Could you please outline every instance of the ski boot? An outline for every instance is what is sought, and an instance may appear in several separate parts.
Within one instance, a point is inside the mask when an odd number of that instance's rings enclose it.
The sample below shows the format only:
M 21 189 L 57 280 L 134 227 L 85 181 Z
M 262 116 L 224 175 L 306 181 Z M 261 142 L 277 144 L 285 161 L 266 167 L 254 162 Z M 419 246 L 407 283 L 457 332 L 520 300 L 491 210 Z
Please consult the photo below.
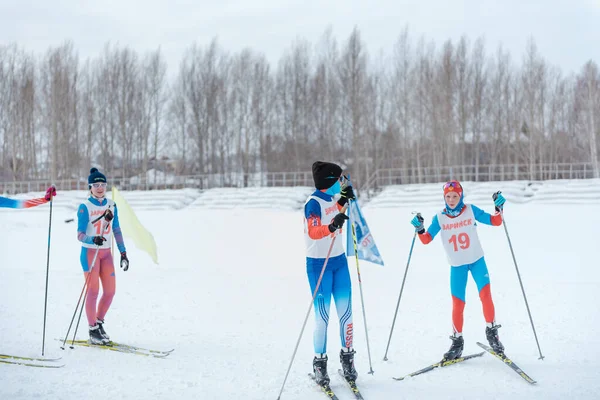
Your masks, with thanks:
M 109 336 L 103 328 L 104 320 L 98 319 L 97 319 L 96 323 L 99 327 L 100 334 L 107 340 L 110 342 L 110 338 Z
M 347 352 L 343 348 L 340 352 L 340 360 L 342 367 L 344 377 L 347 381 L 352 382 L 356 381 L 358 375 L 355 369 L 354 364 L 354 354 L 356 353 L 353 348 Z
M 327 364 L 328 358 L 325 354 L 324 357 L 319 358 L 315 356 L 313 360 L 313 371 L 315 375 L 315 380 L 318 385 L 323 386 L 328 386 L 330 382 L 330 379 L 327 372 Z
M 97 323 L 96 325 L 92 326 L 89 327 L 89 340 L 91 344 L 96 345 L 105 345 L 109 343 L 109 339 L 108 341 L 104 336 L 103 337 L 100 331 L 100 327 Z
M 496 354 L 503 356 L 504 354 L 504 347 L 500 341 L 498 334 L 498 329 L 502 326 L 492 323 L 492 327 L 486 327 L 486 336 L 490 346 Z
M 453 360 L 461 357 L 463 351 L 464 345 L 464 340 L 462 336 L 457 336 L 455 334 L 449 337 L 453 342 L 449 350 L 444 354 L 443 359 L 445 361 Z

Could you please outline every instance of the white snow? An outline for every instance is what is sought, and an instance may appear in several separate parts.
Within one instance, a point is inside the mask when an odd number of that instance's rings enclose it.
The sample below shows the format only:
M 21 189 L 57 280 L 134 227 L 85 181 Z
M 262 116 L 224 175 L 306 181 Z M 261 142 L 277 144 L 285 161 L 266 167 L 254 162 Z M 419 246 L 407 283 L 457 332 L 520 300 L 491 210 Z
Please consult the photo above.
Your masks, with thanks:
M 58 339 L 66 332 L 83 283 L 75 224 L 63 221 L 72 217 L 85 192 L 62 192 L 58 190 L 52 224 L 46 356 L 62 356 L 65 368 L 54 370 L 0 364 L 0 399 L 277 399 L 311 296 L 305 274 L 302 214 L 294 205 L 307 188 L 289 188 L 287 203 L 281 189 L 263 189 L 266 209 L 256 201 L 246 201 L 249 190 L 218 192 L 227 199 L 219 210 L 210 191 L 123 192 L 143 224 L 153 233 L 158 245 L 160 266 L 129 242 L 130 271 L 117 270 L 117 293 L 106 319 L 106 329 L 114 340 L 157 349 L 176 349 L 164 360 L 87 348 L 60 350 Z M 441 185 L 390 187 L 362 209 L 386 263 L 384 267 L 360 261 L 374 375 L 370 375 L 355 260 L 348 259 L 353 280 L 356 359 L 360 386 L 366 399 L 600 399 L 600 369 L 598 236 L 600 223 L 598 181 L 538 182 L 533 187 L 521 182 L 465 185 L 467 200 L 491 212 L 491 193 L 506 187 L 506 221 L 545 361 L 538 360 L 539 355 L 503 227 L 480 226 L 479 232 L 489 268 L 500 333 L 508 355 L 539 383 L 531 385 L 489 355 L 399 382 L 390 378 L 407 374 L 438 360 L 450 345 L 451 321 L 449 270 L 439 239 L 426 247 L 416 242 L 387 362 L 383 358 L 412 239 L 411 211 L 422 211 L 427 223 L 442 204 Z M 41 356 L 48 219 L 48 205 L 28 210 L 1 210 L 3 232 L 0 239 L 0 353 Z M 281 400 L 316 400 L 325 398 L 308 378 L 313 355 L 311 314 Z M 466 343 L 464 355 L 479 351 L 475 341 L 485 342 L 484 322 L 474 281 L 468 281 L 464 332 Z M 337 374 L 339 342 L 337 323 L 333 306 L 328 343 L 332 386 L 341 400 L 354 398 Z M 77 337 L 86 338 L 84 315 Z M 272 208 L 273 198 L 282 198 L 282 209 Z

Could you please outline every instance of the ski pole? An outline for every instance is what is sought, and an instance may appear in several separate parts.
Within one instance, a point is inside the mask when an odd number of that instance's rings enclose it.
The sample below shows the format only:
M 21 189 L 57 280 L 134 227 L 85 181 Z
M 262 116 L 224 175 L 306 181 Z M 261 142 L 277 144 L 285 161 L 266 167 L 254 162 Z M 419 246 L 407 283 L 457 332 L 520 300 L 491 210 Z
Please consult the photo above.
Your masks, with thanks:
M 49 265 L 51 242 L 51 233 L 52 221 L 53 199 L 53 194 L 51 190 L 50 195 L 49 223 L 48 237 L 47 256 L 47 267 L 46 272 L 45 291 L 44 308 L 43 319 L 43 330 L 42 347 L 42 351 L 41 353 L 44 357 L 45 345 L 46 321 L 47 313 L 48 288 L 49 276 Z
M 353 243 L 356 263 L 357 273 L 358 278 L 362 310 L 365 327 L 365 334 L 367 346 L 367 350 L 369 362 L 370 371 L 367 373 L 374 374 L 372 366 L 370 347 L 369 343 L 367 323 L 366 314 L 364 303 L 363 291 L 362 286 L 362 282 L 359 265 L 357 240 L 354 222 L 351 219 L 351 226 Z M 352 214 L 350 212 L 350 217 Z
M 89 285 L 86 285 L 86 289 L 85 292 L 79 313 L 78 321 L 74 330 L 72 341 L 70 348 L 74 349 L 75 339 L 76 341 L 76 336 L 80 322 L 83 311 L 85 307 L 86 300 L 88 291 L 89 291 Z M 91 268 L 89 274 L 91 274 L 92 269 Z
M 504 228 L 513 260 L 520 285 L 531 324 L 537 346 L 540 356 L 538 359 L 543 360 L 544 358 L 540 346 L 532 317 L 528 303 L 520 274 L 516 259 L 507 227 L 503 213 L 502 208 L 500 211 Z
M 308 319 L 311 311 L 314 306 L 314 301 L 318 292 L 326 267 L 328 263 L 333 246 L 338 236 L 337 231 L 332 240 L 326 257 L 314 290 L 311 301 L 304 320 L 302 327 L 291 358 L 283 383 L 278 396 L 276 400 L 280 400 L 282 394 L 294 360 L 305 328 Z M 347 210 L 348 205 L 346 204 L 340 212 L 343 213 Z
M 387 356 L 395 324 L 404 287 L 411 258 L 416 238 L 417 232 L 415 231 L 409 253 L 406 267 L 401 287 L 393 320 L 386 349 L 384 356 L 384 361 L 388 360 Z M 421 215 L 418 212 L 417 215 Z
M 86 289 L 98 254 L 100 248 L 101 247 L 97 246 L 93 260 L 89 271 L 81 291 L 76 307 L 66 334 L 65 335 L 63 343 L 60 349 L 64 350 L 65 343 L 67 342 L 70 331 L 72 326 L 80 304 L 85 291 L 87 297 L 87 291 Z

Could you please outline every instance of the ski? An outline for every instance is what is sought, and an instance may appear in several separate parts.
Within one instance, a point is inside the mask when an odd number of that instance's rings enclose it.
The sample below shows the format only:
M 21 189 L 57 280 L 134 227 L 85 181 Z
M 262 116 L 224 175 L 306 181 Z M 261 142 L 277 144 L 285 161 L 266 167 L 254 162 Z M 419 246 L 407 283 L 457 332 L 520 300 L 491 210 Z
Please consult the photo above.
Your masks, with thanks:
M 171 354 L 170 352 L 157 352 L 159 351 L 152 352 L 148 349 L 139 348 L 132 346 L 120 344 L 114 344 L 100 345 L 92 344 L 85 340 L 78 340 L 74 341 L 66 341 L 71 345 L 94 348 L 105 350 L 118 352 L 132 354 L 157 358 L 164 358 Z
M 46 361 L 50 362 L 57 361 L 61 359 L 61 357 L 55 358 L 43 358 L 29 357 L 12 355 L 4 354 L 0 354 L 0 359 L 13 359 L 17 360 L 38 361 Z
M 174 349 L 168 350 L 159 350 L 151 349 L 120 343 L 111 341 L 107 346 L 116 346 L 120 348 L 129 349 L 136 351 L 145 352 L 153 354 L 162 355 L 168 355 L 174 351 Z M 75 344 L 84 343 L 89 343 L 89 340 L 75 340 Z
M 481 352 L 454 359 L 445 361 L 443 360 L 437 363 L 428 366 L 424 368 L 402 377 L 395 377 L 392 379 L 399 381 L 403 380 L 406 378 L 411 377 L 425 373 L 433 370 L 437 368 L 447 367 L 448 366 L 463 362 L 470 359 L 482 356 L 485 352 Z
M 342 370 L 338 369 L 339 374 L 344 380 L 346 382 L 353 393 L 356 399 L 363 400 L 364 400 L 364 398 L 359 390 L 355 381 L 351 381 L 346 379 Z
M 316 378 L 314 374 L 310 373 L 308 374 L 315 383 L 328 398 L 335 400 L 339 400 L 339 399 L 335 394 L 331 388 L 330 385 L 320 385 L 316 382 Z
M 35 360 L 8 359 L 0 359 L 0 363 L 16 365 L 27 366 L 31 367 L 48 368 L 59 368 L 64 367 L 64 364 L 46 363 L 36 363 Z
M 504 354 L 499 354 L 494 352 L 492 348 L 484 344 L 477 342 L 477 346 L 478 345 L 489 353 L 495 357 L 500 360 L 514 371 L 526 381 L 531 384 L 538 383 L 529 376 L 520 368 L 509 358 Z

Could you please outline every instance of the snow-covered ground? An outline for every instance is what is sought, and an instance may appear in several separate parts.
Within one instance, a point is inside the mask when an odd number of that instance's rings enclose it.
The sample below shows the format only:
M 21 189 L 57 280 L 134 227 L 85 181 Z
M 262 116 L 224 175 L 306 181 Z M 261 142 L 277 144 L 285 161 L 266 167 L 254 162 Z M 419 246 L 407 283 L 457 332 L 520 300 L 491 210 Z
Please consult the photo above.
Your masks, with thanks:
M 197 193 L 176 207 L 143 208 L 141 199 L 151 200 L 155 193 L 137 195 L 138 202 L 125 192 L 142 223 L 153 233 L 158 245 L 160 265 L 154 265 L 149 256 L 129 244 L 130 271 L 117 270 L 117 294 L 106 318 L 106 329 L 114 340 L 159 349 L 176 348 L 165 360 L 87 348 L 60 350 L 58 339 L 66 332 L 83 283 L 75 224 L 63 221 L 74 216 L 72 204 L 82 197 L 62 192 L 64 207 L 55 207 L 52 228 L 46 350 L 46 356 L 62 356 L 66 367 L 54 370 L 0 364 L 0 399 L 252 399 L 277 399 L 311 296 L 305 273 L 301 211 L 237 207 L 219 210 L 193 206 Z M 415 209 L 423 213 L 428 224 L 441 203 L 422 200 L 420 210 L 414 207 L 420 196 L 417 191 L 410 206 L 370 203 L 363 210 L 385 263 L 383 267 L 360 261 L 374 375 L 368 375 L 369 366 L 354 258 L 348 259 L 353 277 L 356 360 L 360 386 L 366 399 L 598 399 L 600 395 L 600 344 L 598 243 L 600 204 L 592 195 L 585 203 L 573 193 L 574 208 L 560 191 L 556 201 L 524 202 L 507 194 L 506 219 L 545 361 L 540 359 L 503 227 L 479 227 L 490 272 L 500 334 L 508 355 L 539 383 L 531 385 L 489 355 L 397 383 L 391 377 L 404 375 L 438 360 L 450 345 L 451 322 L 450 318 L 449 269 L 439 239 L 427 247 L 416 243 L 387 361 L 383 357 L 413 234 L 409 221 Z M 41 352 L 48 223 L 48 205 L 29 210 L 4 210 L 0 215 L 4 233 L 0 236 L 0 353 L 40 356 Z M 311 315 L 281 399 L 312 400 L 325 398 L 308 378 L 313 356 Z M 484 322 L 474 282 L 469 280 L 465 313 L 465 354 L 479 351 L 475 341 L 485 341 Z M 337 375 L 339 344 L 337 320 L 332 316 L 328 338 L 332 386 L 341 400 L 354 398 Z M 475 204 L 490 211 L 492 186 L 484 197 L 471 197 Z M 587 181 L 581 193 L 597 191 L 596 181 Z M 80 327 L 79 338 L 86 338 L 86 332 Z

